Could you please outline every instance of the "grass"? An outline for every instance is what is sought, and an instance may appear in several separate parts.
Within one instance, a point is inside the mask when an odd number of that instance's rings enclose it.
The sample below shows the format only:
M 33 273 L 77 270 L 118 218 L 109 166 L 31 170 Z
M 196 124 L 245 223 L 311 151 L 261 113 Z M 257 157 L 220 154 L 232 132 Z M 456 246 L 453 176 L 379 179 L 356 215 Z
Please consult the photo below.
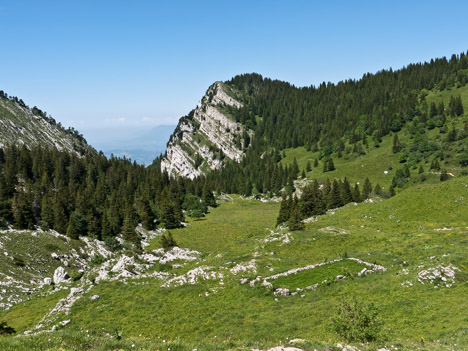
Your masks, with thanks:
M 57 333 L 30 337 L 0 339 L 0 350 L 40 350 L 55 349 L 76 350 L 140 349 L 203 350 L 241 350 L 285 345 L 292 338 L 306 338 L 305 349 L 328 350 L 342 340 L 330 329 L 330 318 L 342 298 L 353 297 L 360 301 L 373 302 L 379 307 L 388 339 L 357 347 L 366 351 L 394 345 L 400 350 L 437 350 L 468 349 L 468 320 L 466 316 L 468 289 L 468 177 L 462 176 L 457 160 L 459 146 L 454 144 L 450 151 L 451 157 L 442 165 L 456 176 L 441 184 L 437 174 L 428 173 L 428 160 L 421 160 L 415 167 L 424 166 L 428 179 L 422 183 L 413 168 L 410 182 L 391 199 L 369 203 L 349 204 L 326 214 L 307 224 L 304 231 L 292 232 L 290 243 L 266 240 L 275 224 L 280 204 L 243 200 L 237 196 L 215 208 L 202 220 L 190 220 L 187 227 L 172 231 L 178 246 L 202 252 L 200 260 L 175 269 L 167 265 L 163 269 L 178 275 L 196 267 L 205 266 L 225 276 L 222 280 L 206 280 L 193 285 L 165 288 L 159 279 L 130 280 L 126 282 L 103 282 L 93 288 L 74 305 L 69 316 L 71 323 Z M 334 159 L 336 171 L 323 173 L 321 164 L 306 175 L 310 178 L 347 178 L 352 182 L 362 182 L 367 175 L 375 186 L 377 182 L 387 189 L 397 168 L 401 167 L 399 156 L 391 151 L 392 136 L 386 136 L 378 149 L 371 145 L 362 156 L 352 154 Z M 352 275 L 363 268 L 354 261 L 345 260 L 271 281 L 275 287 L 302 288 L 325 280 L 334 282 L 276 301 L 270 289 L 240 283 L 241 278 L 267 277 L 295 268 L 342 258 L 348 256 L 385 266 L 386 271 L 351 279 L 335 280 L 336 275 Z M 66 291 L 62 291 L 21 304 L 0 314 L 0 320 L 4 320 L 21 332 L 37 322 Z M 457 267 L 454 286 L 447 288 L 417 281 L 419 271 L 440 265 Z M 317 155 L 302 148 L 285 150 L 286 156 L 281 162 L 287 165 L 296 157 L 302 171 L 310 159 L 312 164 Z M 249 271 L 233 275 L 229 270 L 236 265 L 255 260 L 257 272 Z M 30 258 L 23 254 L 30 243 L 18 243 L 18 255 L 27 263 Z M 409 145 L 413 142 L 405 127 L 399 134 L 400 141 Z M 430 93 L 427 99 L 448 99 L 450 92 Z M 458 92 L 468 102 L 468 88 L 452 89 Z M 437 128 L 426 133 L 431 138 L 443 137 Z M 123 331 L 122 341 L 112 337 L 117 329 Z M 147 250 L 159 248 L 159 239 L 155 239 Z M 451 120 L 461 127 L 462 118 Z M 100 295 L 98 300 L 90 300 L 91 295 Z
M 275 279 L 269 281 L 273 284 L 273 288 L 287 288 L 291 290 L 302 289 L 315 284 L 319 284 L 325 281 L 330 284 L 337 279 L 335 278 L 339 275 L 351 277 L 363 269 L 365 266 L 354 261 L 348 260 L 344 260 L 317 267 L 316 268 L 302 271 Z
M 343 297 L 352 296 L 361 301 L 373 302 L 379 306 L 389 340 L 366 346 L 370 351 L 374 347 L 392 344 L 399 345 L 400 350 L 426 349 L 436 350 L 456 344 L 462 349 L 468 347 L 468 332 L 466 327 L 468 258 L 465 248 L 468 242 L 467 226 L 468 200 L 464 198 L 468 183 L 468 178 L 460 177 L 441 184 L 422 184 L 406 190 L 391 199 L 373 203 L 351 204 L 320 217 L 308 224 L 305 231 L 292 233 L 293 240 L 288 245 L 279 241 L 265 243 L 262 239 L 268 236 L 278 209 L 278 204 L 236 199 L 212 210 L 205 220 L 192 222 L 188 227 L 172 231 L 180 246 L 202 251 L 201 262 L 188 264 L 181 273 L 198 265 L 205 265 L 225 274 L 222 286 L 219 281 L 203 281 L 197 284 L 163 289 L 161 281 L 154 279 L 99 284 L 73 306 L 70 316 L 72 321 L 65 329 L 74 336 L 87 330 L 91 338 L 105 338 L 110 343 L 117 342 L 104 336 L 123 329 L 123 346 L 133 342 L 143 349 L 159 349 L 163 339 L 176 349 L 185 350 L 193 348 L 226 350 L 273 346 L 287 343 L 287 338 L 304 338 L 318 350 L 340 341 L 330 328 L 330 318 L 337 304 Z M 357 278 L 340 280 L 328 285 L 321 285 L 315 290 L 275 301 L 271 292 L 264 288 L 240 284 L 240 277 L 252 279 L 258 275 L 265 277 L 294 268 L 343 257 L 345 254 L 385 266 L 387 271 Z M 273 281 L 274 286 L 303 287 L 348 271 L 355 274 L 362 267 L 346 261 Z M 419 270 L 440 265 L 458 266 L 455 285 L 450 288 L 436 288 L 430 284 L 421 284 L 416 280 Z M 227 270 L 237 263 L 248 261 L 255 257 L 258 271 L 231 276 Z M 11 314 L 4 313 L 0 318 L 13 321 Z M 92 301 L 88 297 L 98 294 L 100 299 Z M 157 239 L 152 244 L 152 249 L 159 246 Z M 414 286 L 401 286 L 409 280 Z M 87 337 L 82 334 L 77 344 Z M 16 307 L 27 311 L 26 305 Z

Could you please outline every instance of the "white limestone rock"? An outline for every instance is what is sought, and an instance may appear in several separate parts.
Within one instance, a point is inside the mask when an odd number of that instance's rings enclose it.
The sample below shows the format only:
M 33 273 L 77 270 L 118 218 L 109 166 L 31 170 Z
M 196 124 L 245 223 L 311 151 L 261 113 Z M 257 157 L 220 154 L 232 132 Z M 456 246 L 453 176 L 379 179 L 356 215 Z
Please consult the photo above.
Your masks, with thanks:
M 58 267 L 55 271 L 54 273 L 53 280 L 56 285 L 68 280 L 70 278 L 68 274 L 63 267 Z
M 228 117 L 222 109 L 226 106 L 241 108 L 242 104 L 229 95 L 226 90 L 230 88 L 220 82 L 216 82 L 209 89 L 190 117 L 181 119 L 168 144 L 166 155 L 161 162 L 161 169 L 172 176 L 180 176 L 187 177 L 192 179 L 204 174 L 201 167 L 195 168 L 195 154 L 201 156 L 208 168 L 214 170 L 223 167 L 223 161 L 218 158 L 213 149 L 206 145 L 206 141 L 216 149 L 221 150 L 227 158 L 240 162 L 244 155 L 243 149 L 239 147 L 236 140 L 240 138 L 242 144 L 245 130 L 251 136 L 254 132 L 247 129 L 241 124 Z

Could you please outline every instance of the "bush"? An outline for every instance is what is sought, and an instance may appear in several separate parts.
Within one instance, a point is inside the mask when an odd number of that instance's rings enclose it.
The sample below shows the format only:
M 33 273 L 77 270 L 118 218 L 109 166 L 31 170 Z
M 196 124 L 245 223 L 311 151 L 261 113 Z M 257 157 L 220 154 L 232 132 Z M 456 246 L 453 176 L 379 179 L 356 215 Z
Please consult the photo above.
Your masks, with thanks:
M 115 252 L 121 250 L 122 248 L 122 246 L 118 240 L 114 237 L 109 237 L 104 240 L 106 248 L 108 248 L 111 252 Z
M 171 232 L 169 232 L 164 234 L 163 234 L 161 238 L 161 245 L 165 250 L 170 249 L 176 246 L 178 246 L 177 245 L 173 237 Z
M 12 327 L 10 327 L 5 321 L 1 321 L 3 322 L 0 322 L 0 335 L 8 335 L 15 334 L 16 332 L 16 330 Z
M 106 260 L 102 255 L 96 254 L 92 257 L 92 259 L 91 261 L 92 265 L 97 266 L 105 262 Z
M 24 267 L 25 266 L 25 262 L 24 262 L 23 258 L 16 256 L 13 257 L 13 262 L 16 266 L 20 267 Z
M 368 304 L 353 299 L 349 300 L 343 300 L 340 304 L 336 306 L 336 313 L 332 320 L 332 324 L 334 331 L 349 342 L 353 341 L 366 342 L 373 341 L 381 338 L 383 324 L 378 315 L 379 311 L 372 303 Z

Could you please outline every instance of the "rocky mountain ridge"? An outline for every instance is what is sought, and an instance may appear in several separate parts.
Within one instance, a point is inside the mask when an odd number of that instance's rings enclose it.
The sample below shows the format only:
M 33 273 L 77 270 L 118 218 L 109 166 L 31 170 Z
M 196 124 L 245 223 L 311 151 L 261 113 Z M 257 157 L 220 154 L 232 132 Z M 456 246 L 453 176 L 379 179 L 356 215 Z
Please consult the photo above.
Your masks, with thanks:
M 23 101 L 16 98 L 9 98 L 2 93 L 0 96 L 0 148 L 10 144 L 25 145 L 29 148 L 33 146 L 40 145 L 50 147 L 54 147 L 60 150 L 81 154 L 91 149 L 82 135 L 73 129 L 66 129 L 59 123 L 42 111 L 36 107 L 32 109 L 25 105 Z
M 229 113 L 230 108 L 239 109 L 244 105 L 236 99 L 234 89 L 221 82 L 215 82 L 207 91 L 205 95 L 195 109 L 187 116 L 181 118 L 177 127 L 169 140 L 165 157 L 161 161 L 161 169 L 168 172 L 172 176 L 178 175 L 192 179 L 204 174 L 210 170 L 215 170 L 222 167 L 226 158 L 239 162 L 243 158 L 246 141 L 253 135 L 253 131 L 249 130 L 243 125 L 232 119 Z

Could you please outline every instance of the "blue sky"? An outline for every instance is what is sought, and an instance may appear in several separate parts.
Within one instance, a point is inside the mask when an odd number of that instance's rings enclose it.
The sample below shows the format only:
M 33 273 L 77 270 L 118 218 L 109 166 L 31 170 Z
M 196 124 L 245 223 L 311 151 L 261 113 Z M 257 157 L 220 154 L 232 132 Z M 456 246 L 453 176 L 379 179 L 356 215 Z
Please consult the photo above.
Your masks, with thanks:
M 0 1 L 1 22 L 0 88 L 23 99 L 30 106 L 36 105 L 67 126 L 74 126 L 85 134 L 92 129 L 124 130 L 176 123 L 179 117 L 189 112 L 196 104 L 211 83 L 217 80 L 226 80 L 237 74 L 255 72 L 301 86 L 361 77 L 365 73 L 391 67 L 399 68 L 407 64 L 468 50 L 468 2 L 414 1 L 222 1 L 62 1 Z

